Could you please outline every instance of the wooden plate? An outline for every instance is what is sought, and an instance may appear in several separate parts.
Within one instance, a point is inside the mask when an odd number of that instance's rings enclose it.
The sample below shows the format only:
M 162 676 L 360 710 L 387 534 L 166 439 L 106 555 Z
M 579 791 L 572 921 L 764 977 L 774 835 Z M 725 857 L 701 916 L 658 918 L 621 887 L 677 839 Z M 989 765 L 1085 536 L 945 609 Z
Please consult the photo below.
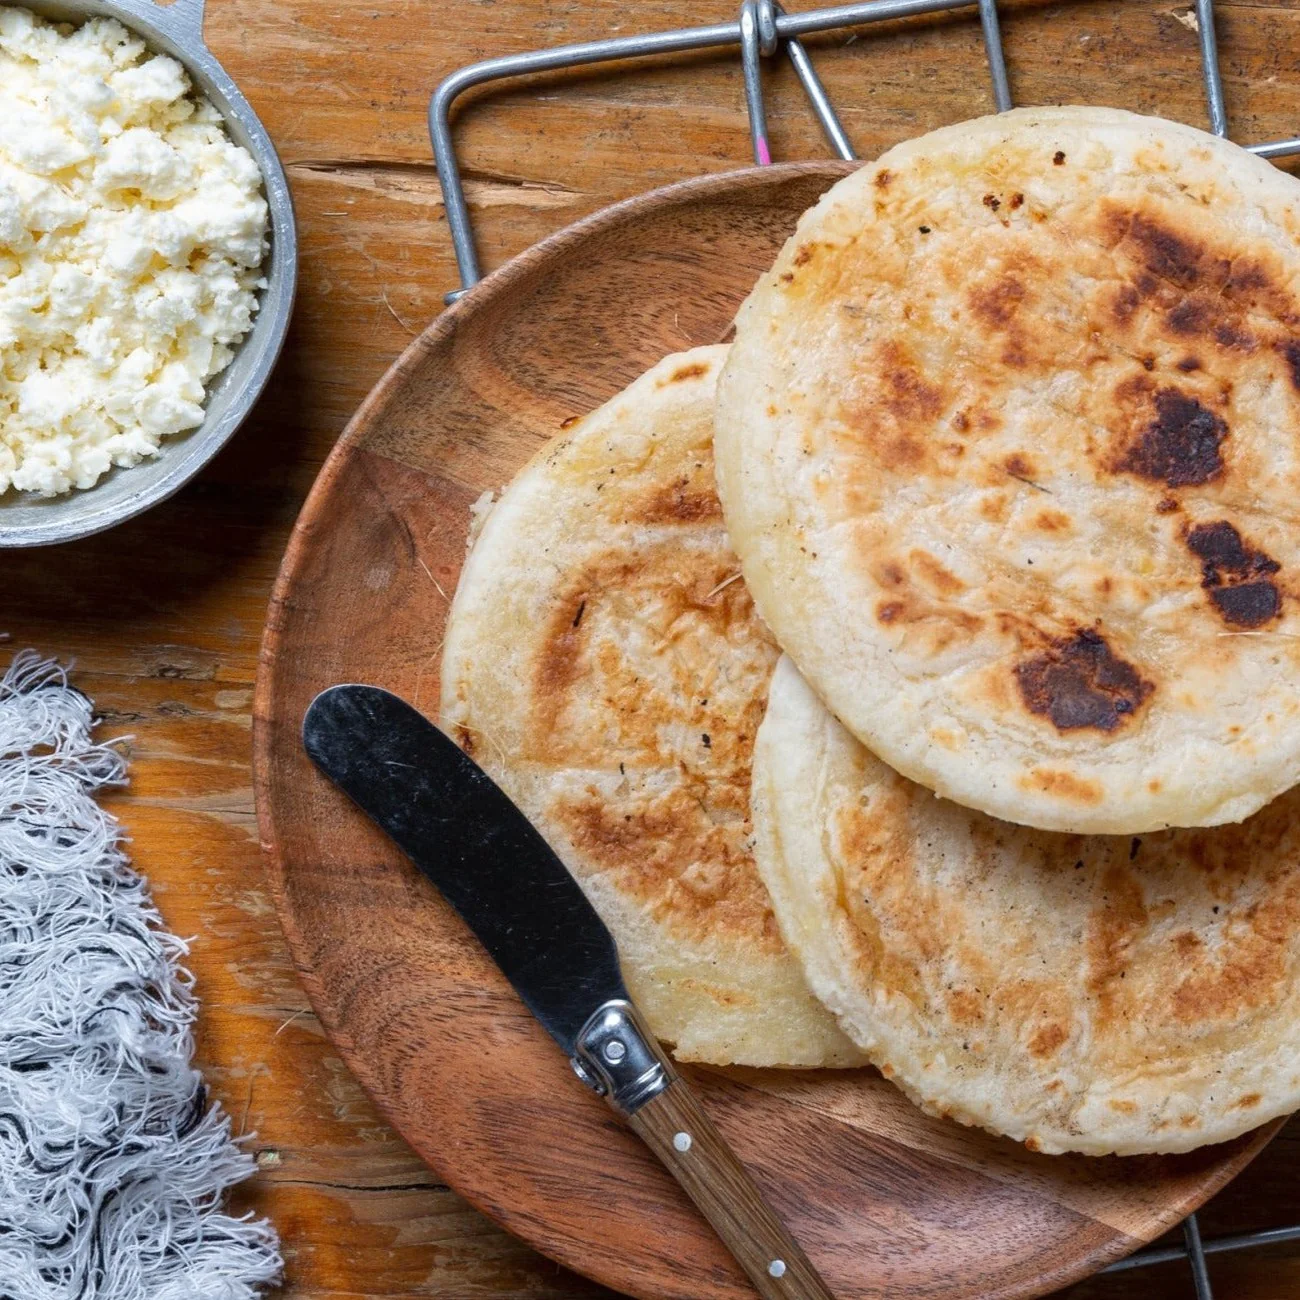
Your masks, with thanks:
M 685 182 L 604 211 L 530 250 L 485 281 L 415 341 L 362 406 L 322 472 L 296 526 L 274 595 L 257 684 L 255 754 L 258 813 L 278 909 L 311 1000 L 341 1053 L 394 1125 L 451 1186 L 511 1231 L 567 1266 L 638 1297 L 722 1300 L 754 1294 L 717 1241 L 657 1163 L 578 1080 L 458 920 L 379 832 L 309 766 L 299 743 L 300 721 L 314 692 L 337 681 L 362 680 L 392 688 L 435 717 L 444 620 L 463 556 L 471 502 L 504 482 L 563 421 L 604 401 L 667 352 L 721 339 L 738 304 L 803 212 L 847 166 L 808 163 Z M 1090 1159 L 1035 1156 L 1007 1141 L 923 1117 L 876 1073 L 689 1070 L 705 1104 L 839 1296 L 1026 1298 L 1047 1293 L 1152 1239 L 1202 1202 L 1248 1162 L 1276 1128 L 1179 1158 Z

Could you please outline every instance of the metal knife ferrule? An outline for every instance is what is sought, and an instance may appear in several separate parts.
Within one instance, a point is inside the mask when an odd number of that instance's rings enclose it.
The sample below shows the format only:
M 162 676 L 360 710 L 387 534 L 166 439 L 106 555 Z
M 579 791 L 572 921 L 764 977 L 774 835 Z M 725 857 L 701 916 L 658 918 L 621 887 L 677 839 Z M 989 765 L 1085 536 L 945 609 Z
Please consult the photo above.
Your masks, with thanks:
M 571 1063 L 579 1078 L 623 1115 L 630 1116 L 655 1097 L 664 1092 L 677 1077 L 675 1069 L 631 1002 L 618 999 L 604 1002 L 588 1019 L 578 1034 Z

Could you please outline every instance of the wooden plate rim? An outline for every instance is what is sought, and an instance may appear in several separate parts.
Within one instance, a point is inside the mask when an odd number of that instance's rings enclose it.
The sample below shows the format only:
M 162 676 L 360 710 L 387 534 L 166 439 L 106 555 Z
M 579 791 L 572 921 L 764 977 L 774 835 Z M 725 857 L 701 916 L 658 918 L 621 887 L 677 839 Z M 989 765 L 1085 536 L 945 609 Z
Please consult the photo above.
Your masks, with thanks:
M 281 617 L 317 530 L 327 518 L 335 483 L 369 428 L 418 358 L 494 299 L 507 293 L 539 264 L 630 217 L 702 197 L 710 197 L 800 175 L 821 174 L 830 182 L 866 164 L 822 160 L 746 168 L 682 180 L 610 205 L 558 231 L 509 260 L 447 308 L 408 345 L 370 391 L 344 429 L 317 476 L 294 525 L 271 595 L 256 674 L 253 713 L 253 784 L 259 836 L 275 907 L 297 972 L 317 1016 L 345 1062 L 386 1120 L 447 1185 L 484 1215 L 555 1262 L 613 1290 L 625 1290 L 627 1278 L 607 1272 L 564 1240 L 545 1237 L 506 1206 L 490 1205 L 447 1172 L 439 1153 L 427 1150 L 406 1131 L 405 1119 L 338 1017 L 328 990 L 318 979 L 311 964 L 311 946 L 288 902 L 287 873 L 273 816 L 270 774 L 276 726 L 277 670 L 283 626 Z M 1286 1122 L 1285 1116 L 1259 1127 L 1235 1157 L 1217 1164 L 1193 1194 L 1152 1214 L 1145 1230 L 1136 1237 L 1116 1231 L 1111 1241 L 1059 1266 L 1045 1268 L 1041 1280 L 1051 1292 L 1089 1276 L 1162 1235 L 1216 1194 L 1254 1159 Z M 629 1292 L 653 1300 L 654 1294 Z

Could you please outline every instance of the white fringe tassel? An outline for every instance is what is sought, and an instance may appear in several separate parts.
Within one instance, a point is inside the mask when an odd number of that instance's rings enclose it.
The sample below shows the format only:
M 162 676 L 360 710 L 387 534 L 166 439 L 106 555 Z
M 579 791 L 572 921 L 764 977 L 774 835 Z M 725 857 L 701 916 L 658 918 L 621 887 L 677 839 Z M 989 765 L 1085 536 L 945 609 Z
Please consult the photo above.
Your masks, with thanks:
M 57 665 L 24 651 L 0 680 L 0 1300 L 250 1300 L 282 1272 L 276 1235 L 268 1223 L 222 1213 L 223 1193 L 254 1171 L 253 1160 L 231 1140 L 229 1118 L 207 1102 L 203 1081 L 191 1064 L 195 1003 L 189 974 L 179 964 L 186 944 L 164 931 L 142 879 L 128 866 L 118 825 L 95 801 L 95 791 L 125 782 L 125 759 L 112 747 L 91 743 L 92 707 Z

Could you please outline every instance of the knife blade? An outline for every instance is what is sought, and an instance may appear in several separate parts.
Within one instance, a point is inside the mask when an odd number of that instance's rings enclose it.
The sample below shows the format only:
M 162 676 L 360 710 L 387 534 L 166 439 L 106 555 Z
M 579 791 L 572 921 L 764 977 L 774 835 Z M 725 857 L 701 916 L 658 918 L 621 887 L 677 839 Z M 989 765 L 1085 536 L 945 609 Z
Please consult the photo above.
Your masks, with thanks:
M 623 1115 L 705 1215 L 765 1300 L 834 1300 L 830 1292 L 652 1035 L 627 994 L 612 936 L 560 859 L 512 801 L 464 751 L 401 698 L 376 687 L 346 683 L 326 689 L 311 703 L 303 722 L 303 744 L 312 761 L 387 832 L 473 931 L 528 1007 L 566 1053 L 578 1077 Z
M 628 1000 L 613 939 L 584 894 L 539 833 L 465 752 L 400 698 L 377 688 L 343 685 L 325 691 L 311 704 L 304 722 L 304 743 L 310 758 L 390 835 L 466 922 L 537 1018 L 569 1056 L 574 1055 L 579 1032 L 597 1006 L 609 1000 Z

